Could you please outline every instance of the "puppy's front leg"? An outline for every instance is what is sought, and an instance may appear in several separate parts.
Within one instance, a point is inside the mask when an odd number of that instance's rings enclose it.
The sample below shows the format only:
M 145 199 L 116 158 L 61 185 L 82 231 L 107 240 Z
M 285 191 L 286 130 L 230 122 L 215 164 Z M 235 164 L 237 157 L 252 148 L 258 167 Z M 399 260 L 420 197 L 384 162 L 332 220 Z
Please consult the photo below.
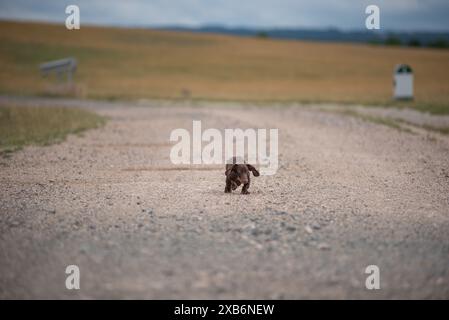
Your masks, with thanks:
M 250 182 L 249 182 L 245 184 L 244 185 L 242 188 L 242 189 L 241 193 L 244 194 L 250 194 L 250 192 L 248 191 L 250 184 Z
M 231 188 L 231 181 L 228 177 L 226 180 L 225 194 L 226 193 L 231 193 L 232 189 Z

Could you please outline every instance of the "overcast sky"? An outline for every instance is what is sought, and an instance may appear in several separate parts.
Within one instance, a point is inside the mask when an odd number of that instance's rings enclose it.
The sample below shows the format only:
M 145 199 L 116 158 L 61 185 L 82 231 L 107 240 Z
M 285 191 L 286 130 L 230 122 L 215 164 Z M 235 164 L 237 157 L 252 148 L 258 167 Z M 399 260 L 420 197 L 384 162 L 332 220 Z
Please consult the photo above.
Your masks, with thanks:
M 388 30 L 402 30 L 449 31 L 449 0 L 385 0 L 381 1 L 371 0 L 288 0 L 77 0 L 0 0 L 0 19 L 38 20 L 43 21 L 61 22 L 65 21 L 65 7 L 70 4 L 75 4 L 79 6 L 81 14 L 81 23 L 126 26 L 166 26 L 171 25 L 186 26 L 219 25 L 234 27 L 239 26 L 261 28 L 283 27 L 318 28 L 336 27 L 343 29 L 363 29 L 365 25 L 365 7 L 370 4 L 375 4 L 380 7 L 381 17 L 381 29 Z

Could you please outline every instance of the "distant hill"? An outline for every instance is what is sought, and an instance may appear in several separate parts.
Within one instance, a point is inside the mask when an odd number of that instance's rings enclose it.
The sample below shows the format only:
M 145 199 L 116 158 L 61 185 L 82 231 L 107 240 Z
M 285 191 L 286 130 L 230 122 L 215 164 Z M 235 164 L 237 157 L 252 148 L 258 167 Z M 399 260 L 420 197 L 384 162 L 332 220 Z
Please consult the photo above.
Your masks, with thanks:
M 197 28 L 177 27 L 166 27 L 161 29 L 181 31 L 188 31 L 202 33 L 213 33 L 255 37 L 267 37 L 277 39 L 308 40 L 313 41 L 344 42 L 369 43 L 375 43 L 391 45 L 423 46 L 440 47 L 449 47 L 449 33 L 445 32 L 410 32 L 376 31 L 343 31 L 335 28 L 325 29 L 261 29 L 239 28 L 230 28 L 219 26 L 205 26 Z

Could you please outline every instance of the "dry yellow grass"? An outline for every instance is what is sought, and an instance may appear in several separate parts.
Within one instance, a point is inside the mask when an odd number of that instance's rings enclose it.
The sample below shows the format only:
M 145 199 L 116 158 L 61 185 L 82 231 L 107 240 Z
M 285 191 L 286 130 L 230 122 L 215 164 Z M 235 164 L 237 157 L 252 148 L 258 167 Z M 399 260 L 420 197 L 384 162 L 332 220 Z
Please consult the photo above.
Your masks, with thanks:
M 78 59 L 80 65 L 75 80 L 86 88 L 88 97 L 107 99 L 162 98 L 182 98 L 238 100 L 277 101 L 333 101 L 353 103 L 391 103 L 392 89 L 392 70 L 396 63 L 408 63 L 414 68 L 416 100 L 410 106 L 445 113 L 449 112 L 449 51 L 432 49 L 383 47 L 367 45 L 320 43 L 294 41 L 283 41 L 225 36 L 148 30 L 90 27 L 82 26 L 81 30 L 68 32 L 63 25 L 0 22 L 0 92 L 16 94 L 42 94 L 50 80 L 40 78 L 37 67 L 39 63 L 72 55 Z

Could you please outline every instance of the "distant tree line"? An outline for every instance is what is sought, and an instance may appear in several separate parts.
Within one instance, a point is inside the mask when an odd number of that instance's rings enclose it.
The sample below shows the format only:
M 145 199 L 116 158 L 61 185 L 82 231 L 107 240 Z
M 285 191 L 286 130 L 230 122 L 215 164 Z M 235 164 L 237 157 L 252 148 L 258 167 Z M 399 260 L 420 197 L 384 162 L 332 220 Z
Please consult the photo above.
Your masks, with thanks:
M 355 30 L 343 31 L 336 28 L 318 29 L 283 28 L 263 29 L 241 28 L 231 28 L 219 26 L 206 26 L 198 28 L 176 27 L 167 29 L 171 30 L 225 34 L 254 37 L 260 39 L 286 39 L 306 41 L 321 41 L 357 43 L 369 43 L 379 45 L 417 47 L 425 47 L 449 49 L 449 32 L 405 31 L 385 31 Z
M 372 44 L 378 44 L 376 45 L 383 44 L 389 46 L 397 46 L 420 47 L 428 47 L 432 48 L 445 49 L 449 48 L 449 41 L 443 38 L 436 39 L 425 42 L 417 38 L 412 37 L 406 40 L 402 40 L 399 36 L 391 33 L 384 39 L 376 39 L 369 41 Z

